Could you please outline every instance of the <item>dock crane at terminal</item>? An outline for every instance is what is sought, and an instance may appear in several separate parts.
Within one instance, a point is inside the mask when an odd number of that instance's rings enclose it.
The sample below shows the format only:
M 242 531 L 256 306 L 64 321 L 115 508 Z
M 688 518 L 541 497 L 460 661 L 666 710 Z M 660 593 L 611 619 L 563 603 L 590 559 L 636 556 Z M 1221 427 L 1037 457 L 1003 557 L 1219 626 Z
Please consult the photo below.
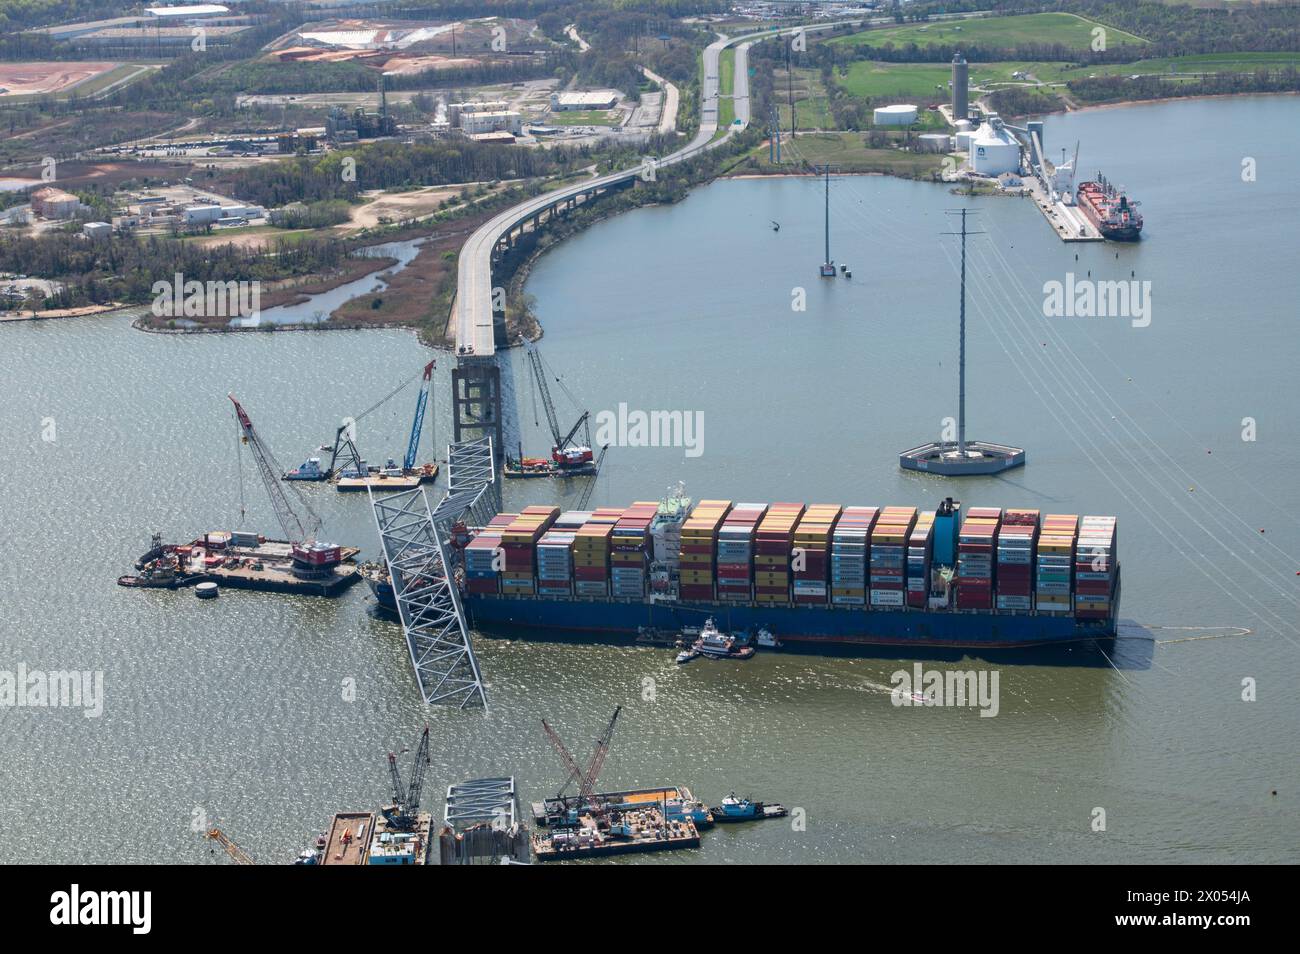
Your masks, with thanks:
M 576 780 L 579 785 L 579 799 L 575 811 L 579 817 L 585 808 L 599 824 L 605 817 L 605 808 L 594 798 L 595 786 L 606 758 L 621 709 L 618 705 L 606 727 L 596 741 L 591 758 L 585 771 L 576 761 L 556 732 L 546 721 L 542 720 L 543 729 L 568 772 L 565 782 L 560 787 L 558 794 L 563 801 L 565 789 Z
M 548 375 L 538 349 L 532 346 L 527 352 L 530 371 L 543 407 L 553 441 L 550 459 L 524 458 L 521 447 L 518 460 L 507 460 L 504 472 L 506 477 L 532 477 L 593 475 L 595 471 L 593 452 L 590 443 L 589 412 L 584 410 L 566 434 L 562 429 L 547 379 Z M 556 377 L 556 381 L 575 404 L 576 400 L 560 378 Z M 582 443 L 576 443 L 575 439 L 581 430 L 583 437 Z
M 390 828 L 401 831 L 410 831 L 416 827 L 421 793 L 427 768 L 430 763 L 429 748 L 429 729 L 426 725 L 414 759 L 409 787 L 403 785 L 395 754 L 389 753 L 388 764 L 394 795 L 394 804 L 382 810 Z

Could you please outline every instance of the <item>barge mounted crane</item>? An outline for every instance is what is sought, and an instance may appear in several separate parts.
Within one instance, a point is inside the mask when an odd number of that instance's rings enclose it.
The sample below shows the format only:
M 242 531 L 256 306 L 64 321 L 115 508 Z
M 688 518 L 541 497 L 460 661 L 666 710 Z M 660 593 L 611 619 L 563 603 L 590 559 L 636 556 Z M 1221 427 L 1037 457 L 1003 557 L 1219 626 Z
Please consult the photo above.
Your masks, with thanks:
M 237 588 L 307 595 L 336 596 L 359 580 L 354 560 L 360 549 L 316 540 L 322 522 L 295 486 L 282 484 L 280 465 L 253 425 L 248 413 L 233 395 L 229 395 L 240 431 L 240 447 L 248 446 L 284 537 L 275 541 L 253 531 L 211 531 L 185 545 L 165 544 L 156 535 L 149 551 L 136 562 L 141 575 L 122 576 L 118 581 L 122 586 L 171 589 L 206 582 Z M 245 512 L 241 485 L 241 515 Z M 298 498 L 296 508 L 289 491 Z
M 283 474 L 283 480 L 313 482 L 334 481 L 337 491 L 346 492 L 370 489 L 385 491 L 410 490 L 437 477 L 438 465 L 433 462 L 416 465 L 426 410 L 431 394 L 431 377 L 437 362 L 430 361 L 424 367 L 407 449 L 401 465 L 390 457 L 382 468 L 367 464 L 356 446 L 355 427 L 358 422 L 385 404 L 411 383 L 412 378 L 406 379 L 379 401 L 337 428 L 333 445 L 322 445 L 321 450 L 331 450 L 329 467 L 322 467 L 321 457 L 311 457 L 297 467 Z
M 519 478 L 594 476 L 598 469 L 591 446 L 588 411 L 584 410 L 567 433 L 562 432 L 557 412 L 547 381 L 547 372 L 537 347 L 531 347 L 527 353 L 531 375 L 541 401 L 553 440 L 550 458 L 524 457 L 521 445 L 518 458 L 507 458 L 503 471 L 505 478 Z M 573 396 L 564 385 L 560 378 L 556 376 L 556 381 L 572 400 Z M 579 444 L 575 439 L 581 430 L 584 440 Z

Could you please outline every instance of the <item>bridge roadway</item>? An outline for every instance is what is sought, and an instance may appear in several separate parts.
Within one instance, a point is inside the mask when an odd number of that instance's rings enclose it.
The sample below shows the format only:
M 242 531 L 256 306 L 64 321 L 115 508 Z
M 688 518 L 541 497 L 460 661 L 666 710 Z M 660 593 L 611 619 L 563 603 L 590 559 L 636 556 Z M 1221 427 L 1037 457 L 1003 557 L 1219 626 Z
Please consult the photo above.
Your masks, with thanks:
M 495 353 L 492 269 L 492 259 L 498 244 L 531 219 L 538 219 L 543 213 L 630 181 L 643 174 L 644 165 L 625 169 L 531 198 L 496 215 L 474 232 L 461 249 L 458 265 L 457 294 L 453 316 L 457 354 L 460 359 L 491 359 Z M 747 34 L 733 38 L 722 37 L 703 50 L 704 75 L 700 128 L 693 140 L 683 148 L 657 160 L 656 167 L 674 164 L 721 144 L 750 123 L 748 49 L 754 43 L 774 36 L 789 35 L 802 29 L 809 33 L 832 29 L 842 23 L 827 23 Z M 736 45 L 733 93 L 736 120 L 723 136 L 713 139 L 717 131 L 719 92 L 719 62 L 723 49 Z

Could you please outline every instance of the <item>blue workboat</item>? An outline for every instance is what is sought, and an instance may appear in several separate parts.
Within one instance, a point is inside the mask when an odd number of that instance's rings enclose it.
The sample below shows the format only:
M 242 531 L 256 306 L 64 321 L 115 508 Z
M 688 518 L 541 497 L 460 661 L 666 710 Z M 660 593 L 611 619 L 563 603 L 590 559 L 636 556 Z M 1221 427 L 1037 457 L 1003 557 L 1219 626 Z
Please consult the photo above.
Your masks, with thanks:
M 710 810 L 714 821 L 718 823 L 751 821 L 783 817 L 788 814 L 787 809 L 777 804 L 767 804 L 746 798 L 739 798 L 733 793 L 723 799 L 721 805 Z

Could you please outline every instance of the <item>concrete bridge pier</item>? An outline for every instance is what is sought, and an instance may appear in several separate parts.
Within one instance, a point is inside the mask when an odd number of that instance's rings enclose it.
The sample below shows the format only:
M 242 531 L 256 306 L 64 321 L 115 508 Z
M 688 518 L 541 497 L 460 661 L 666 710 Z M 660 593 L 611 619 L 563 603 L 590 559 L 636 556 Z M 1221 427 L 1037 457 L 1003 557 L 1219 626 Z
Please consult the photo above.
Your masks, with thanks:
M 494 359 L 462 358 L 452 372 L 453 406 L 453 433 L 455 442 L 491 436 L 497 449 L 504 448 L 500 368 Z

